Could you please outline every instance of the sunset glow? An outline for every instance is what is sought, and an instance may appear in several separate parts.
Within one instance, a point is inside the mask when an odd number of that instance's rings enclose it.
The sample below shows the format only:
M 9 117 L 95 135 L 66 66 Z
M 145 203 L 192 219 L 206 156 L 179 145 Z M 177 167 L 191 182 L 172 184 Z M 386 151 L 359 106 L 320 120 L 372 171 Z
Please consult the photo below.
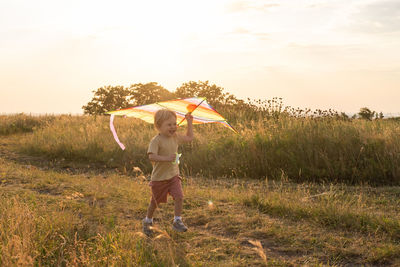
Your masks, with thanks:
M 400 78 L 400 1 L 359 0 L 267 1 L 250 0 L 236 1 L 177 1 L 21 1 L 2 0 L 0 4 L 0 113 L 82 113 L 81 107 L 91 100 L 93 90 L 106 85 L 128 85 L 136 83 L 157 82 L 172 92 L 183 83 L 190 81 L 208 80 L 240 98 L 270 99 L 275 96 L 283 98 L 285 105 L 326 109 L 331 108 L 347 112 L 356 112 L 363 106 L 386 113 L 400 113 L 398 106 Z

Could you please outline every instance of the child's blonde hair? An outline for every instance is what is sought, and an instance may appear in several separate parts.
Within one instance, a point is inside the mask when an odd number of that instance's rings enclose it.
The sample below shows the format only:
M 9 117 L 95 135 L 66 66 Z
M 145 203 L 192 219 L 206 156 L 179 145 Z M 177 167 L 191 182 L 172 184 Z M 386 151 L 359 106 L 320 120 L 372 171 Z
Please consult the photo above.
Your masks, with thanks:
M 176 119 L 177 117 L 175 112 L 171 110 L 167 109 L 161 109 L 157 111 L 154 116 L 154 124 L 157 130 L 158 129 L 159 129 L 164 121 L 169 119 L 169 118 L 173 117 Z

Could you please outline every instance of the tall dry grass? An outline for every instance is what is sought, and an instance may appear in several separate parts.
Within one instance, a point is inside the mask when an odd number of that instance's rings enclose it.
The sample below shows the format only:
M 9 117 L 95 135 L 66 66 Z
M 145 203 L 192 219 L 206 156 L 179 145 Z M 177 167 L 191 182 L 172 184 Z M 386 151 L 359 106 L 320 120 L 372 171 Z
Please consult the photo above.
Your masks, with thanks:
M 283 115 L 278 117 L 253 120 L 242 119 L 233 126 L 239 131 L 238 135 L 219 125 L 195 125 L 195 141 L 181 147 L 182 154 L 181 169 L 185 175 L 204 175 L 210 177 L 228 176 L 261 179 L 267 178 L 272 179 L 285 175 L 295 182 L 309 181 L 318 182 L 343 182 L 351 184 L 367 183 L 377 185 L 400 185 L 400 123 L 395 121 L 381 120 L 370 121 L 358 120 L 349 121 L 335 118 L 312 118 L 308 117 L 298 118 Z M 146 155 L 147 145 L 156 132 L 152 125 L 130 118 L 116 118 L 115 125 L 120 139 L 128 148 L 123 152 L 115 142 L 109 129 L 109 117 L 69 116 L 57 116 L 49 127 L 37 129 L 33 134 L 21 139 L 20 147 L 25 153 L 46 155 L 51 158 L 97 163 L 109 167 L 118 167 L 129 171 L 136 166 L 148 173 L 152 170 Z M 184 133 L 185 129 L 179 130 Z
M 4 136 L 19 133 L 33 132 L 35 128 L 36 129 L 46 125 L 51 122 L 55 117 L 51 115 L 35 116 L 26 115 L 20 112 L 20 114 L 8 115 L 0 115 L 0 136 Z

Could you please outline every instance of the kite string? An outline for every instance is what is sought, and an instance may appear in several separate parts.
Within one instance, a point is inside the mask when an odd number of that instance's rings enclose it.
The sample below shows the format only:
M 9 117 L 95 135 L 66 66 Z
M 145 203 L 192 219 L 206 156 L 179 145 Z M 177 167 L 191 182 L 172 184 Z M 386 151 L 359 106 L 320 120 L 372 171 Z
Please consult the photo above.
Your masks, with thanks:
M 111 114 L 110 119 L 110 128 L 112 133 L 115 140 L 121 148 L 123 150 L 125 150 L 125 148 L 124 144 L 121 143 L 117 135 L 116 131 L 114 127 L 113 120 L 114 122 L 114 114 Z

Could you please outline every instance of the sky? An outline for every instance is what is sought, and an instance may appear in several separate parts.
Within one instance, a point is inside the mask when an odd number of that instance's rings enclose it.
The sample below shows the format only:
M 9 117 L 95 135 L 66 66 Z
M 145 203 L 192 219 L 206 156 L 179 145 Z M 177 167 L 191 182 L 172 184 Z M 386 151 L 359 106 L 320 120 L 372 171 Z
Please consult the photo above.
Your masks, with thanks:
M 353 113 L 364 107 L 387 114 L 400 113 L 400 52 L 400 0 L 394 0 L 237 0 L 204 0 L 200 1 L 184 0 L 153 1 L 51 0 L 0 0 L 0 114 L 14 113 L 55 114 L 63 113 L 82 114 L 82 107 L 92 99 L 93 91 L 103 86 L 127 86 L 137 83 L 156 82 L 172 92 L 187 81 L 207 81 L 242 99 L 270 99 L 281 96 L 286 106 L 317 109 L 334 109 L 339 111 Z

